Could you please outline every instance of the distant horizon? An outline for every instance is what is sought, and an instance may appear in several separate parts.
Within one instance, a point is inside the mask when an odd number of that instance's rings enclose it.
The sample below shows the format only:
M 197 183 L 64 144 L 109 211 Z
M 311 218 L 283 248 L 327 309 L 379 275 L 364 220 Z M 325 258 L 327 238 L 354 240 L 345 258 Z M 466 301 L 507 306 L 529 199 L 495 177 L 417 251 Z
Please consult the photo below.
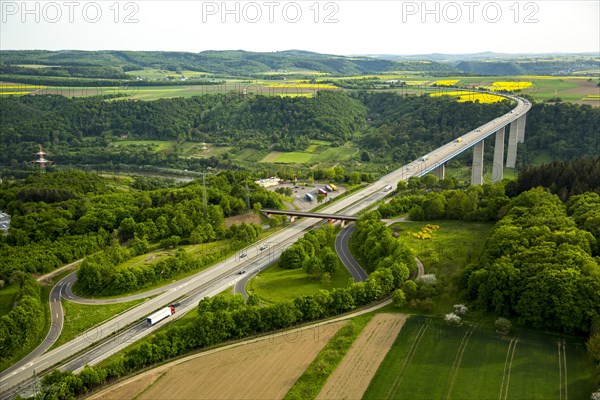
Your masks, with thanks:
M 163 49 L 150 50 L 118 49 L 110 48 L 91 50 L 79 48 L 50 49 L 44 48 L 20 49 L 2 49 L 0 51 L 39 51 L 62 52 L 70 51 L 93 52 L 127 51 L 132 52 L 152 52 L 175 53 L 189 53 L 196 54 L 206 52 L 216 52 L 239 51 L 251 53 L 275 53 L 292 52 L 294 51 L 345 57 L 356 57 L 360 56 L 364 57 L 391 56 L 411 57 L 420 56 L 436 55 L 447 56 L 462 56 L 492 54 L 511 56 L 521 56 L 525 55 L 529 56 L 560 55 L 587 55 L 600 57 L 600 51 L 583 51 L 571 52 L 559 51 L 537 52 L 499 52 L 490 50 L 474 52 L 460 53 L 433 52 L 423 53 L 361 53 L 339 54 L 304 49 L 292 48 L 281 50 L 263 51 L 247 50 L 242 48 L 220 49 L 207 49 L 198 51 L 176 50 L 161 50 Z

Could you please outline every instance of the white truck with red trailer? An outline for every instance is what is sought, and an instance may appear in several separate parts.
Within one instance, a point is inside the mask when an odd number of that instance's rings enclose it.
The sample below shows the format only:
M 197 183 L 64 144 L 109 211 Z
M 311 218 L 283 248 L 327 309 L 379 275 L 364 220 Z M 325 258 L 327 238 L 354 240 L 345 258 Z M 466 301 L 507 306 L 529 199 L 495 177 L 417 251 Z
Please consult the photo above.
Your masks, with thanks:
M 171 306 L 172 307 L 166 307 L 154 313 L 147 317 L 147 321 L 149 325 L 153 325 L 162 320 L 170 316 L 175 313 L 175 308 Z

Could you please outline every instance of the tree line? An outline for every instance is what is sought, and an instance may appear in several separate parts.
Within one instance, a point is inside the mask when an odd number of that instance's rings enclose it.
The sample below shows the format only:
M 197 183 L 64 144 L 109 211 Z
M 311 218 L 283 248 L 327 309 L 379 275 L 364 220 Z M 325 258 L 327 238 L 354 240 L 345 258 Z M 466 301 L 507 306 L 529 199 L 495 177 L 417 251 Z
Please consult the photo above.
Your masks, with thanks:
M 172 254 L 154 263 L 147 263 L 126 267 L 119 266 L 136 256 L 148 253 L 150 248 L 147 238 L 135 236 L 128 241 L 128 246 L 124 249 L 115 239 L 112 246 L 100 252 L 88 256 L 84 258 L 78 271 L 78 279 L 77 286 L 84 294 L 106 296 L 123 294 L 141 289 L 170 280 L 177 275 L 210 265 L 224 257 L 230 251 L 242 248 L 255 241 L 262 229 L 260 226 L 244 223 L 237 225 L 233 225 L 224 231 L 224 237 L 232 240 L 210 251 L 202 252 L 197 256 L 191 254 L 183 248 L 179 248 Z M 195 244 L 209 242 L 215 240 L 214 231 L 211 225 L 204 223 L 195 228 L 190 235 L 189 241 Z M 160 248 L 171 248 L 181 244 L 181 238 L 175 235 L 160 241 Z
M 41 298 L 41 287 L 38 283 L 31 275 L 22 273 L 12 275 L 10 283 L 20 286 L 15 297 L 15 304 L 9 313 L 0 317 L 0 363 L 10 359 L 16 354 L 39 340 L 45 326 L 46 313 Z
M 557 194 L 561 200 L 566 201 L 569 197 L 587 192 L 592 192 L 600 193 L 600 158 L 593 159 L 587 158 L 580 158 L 580 159 L 556 161 L 550 163 L 537 166 L 530 166 L 520 173 L 515 185 L 515 191 L 519 193 L 538 186 L 542 186 L 547 188 L 553 193 Z

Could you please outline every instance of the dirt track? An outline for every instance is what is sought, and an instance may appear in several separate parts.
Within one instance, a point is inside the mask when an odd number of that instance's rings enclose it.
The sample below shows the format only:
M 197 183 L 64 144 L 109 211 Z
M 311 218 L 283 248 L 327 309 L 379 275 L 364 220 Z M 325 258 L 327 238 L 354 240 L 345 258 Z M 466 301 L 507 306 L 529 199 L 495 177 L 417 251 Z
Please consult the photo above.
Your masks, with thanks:
M 318 400 L 333 399 L 361 399 L 376 371 L 394 342 L 406 319 L 404 314 L 377 314 L 368 324 L 354 343 L 338 367 L 329 378 L 325 385 L 317 397 Z

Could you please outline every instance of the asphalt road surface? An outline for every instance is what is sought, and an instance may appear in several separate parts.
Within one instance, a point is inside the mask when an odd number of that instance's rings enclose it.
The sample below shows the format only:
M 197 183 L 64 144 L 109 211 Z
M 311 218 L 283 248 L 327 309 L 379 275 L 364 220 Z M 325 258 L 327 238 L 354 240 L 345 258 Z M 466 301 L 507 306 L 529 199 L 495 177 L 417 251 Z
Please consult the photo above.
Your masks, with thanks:
M 335 243 L 335 249 L 340 259 L 352 276 L 355 282 L 359 282 L 364 281 L 368 278 L 368 274 L 363 269 L 350 252 L 348 241 L 355 228 L 355 224 L 351 224 L 341 231 L 336 238 Z

